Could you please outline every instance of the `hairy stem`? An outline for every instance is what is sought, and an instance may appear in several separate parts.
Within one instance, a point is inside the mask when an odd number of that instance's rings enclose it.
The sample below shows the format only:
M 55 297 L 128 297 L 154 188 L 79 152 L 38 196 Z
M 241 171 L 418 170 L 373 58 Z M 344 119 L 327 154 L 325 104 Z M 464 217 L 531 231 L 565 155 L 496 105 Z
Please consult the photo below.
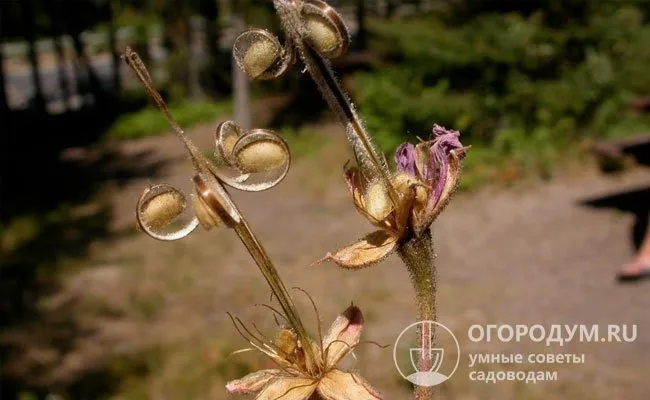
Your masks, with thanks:
M 436 298 L 436 291 L 437 275 L 431 230 L 427 229 L 421 236 L 411 235 L 401 242 L 398 248 L 398 253 L 409 271 L 416 294 L 417 310 L 417 321 L 437 321 Z M 424 331 L 418 331 L 418 348 L 422 349 L 418 363 L 419 371 L 430 371 L 432 364 L 429 349 L 435 346 L 435 325 L 431 324 L 431 331 L 421 326 Z M 434 396 L 434 387 L 415 386 L 414 395 L 416 400 L 431 400 Z

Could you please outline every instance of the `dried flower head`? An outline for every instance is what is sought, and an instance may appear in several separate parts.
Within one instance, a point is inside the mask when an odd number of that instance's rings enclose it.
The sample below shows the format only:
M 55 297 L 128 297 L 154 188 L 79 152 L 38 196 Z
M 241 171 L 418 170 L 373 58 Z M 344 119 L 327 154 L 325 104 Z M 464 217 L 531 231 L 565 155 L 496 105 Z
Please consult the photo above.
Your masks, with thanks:
M 319 335 L 319 343 L 314 342 L 310 344 L 315 350 L 316 357 L 313 361 L 305 358 L 304 346 L 292 330 L 284 328 L 279 331 L 275 339 L 271 341 L 250 332 L 236 317 L 233 321 L 242 335 L 246 337 L 252 346 L 266 355 L 276 364 L 277 368 L 254 372 L 240 379 L 229 382 L 226 387 L 229 392 L 235 394 L 246 394 L 257 393 L 256 400 L 305 400 L 317 393 L 321 398 L 331 400 L 366 400 L 381 399 L 380 395 L 362 378 L 354 372 L 345 372 L 336 368 L 337 364 L 353 351 L 359 343 L 363 324 L 363 316 L 358 307 L 351 305 L 334 322 L 325 336 Z
M 368 266 L 381 260 L 390 254 L 398 245 L 400 240 L 411 235 L 419 236 L 431 225 L 447 203 L 456 187 L 460 176 L 461 166 L 460 161 L 468 148 L 463 147 L 459 139 L 460 133 L 435 125 L 430 139 L 415 145 L 406 142 L 398 147 L 395 154 L 396 170 L 388 181 L 377 178 L 375 172 L 363 168 L 363 166 L 346 168 L 345 177 L 356 207 L 378 230 L 366 236 L 359 241 L 318 261 L 332 260 L 344 268 L 353 269 Z

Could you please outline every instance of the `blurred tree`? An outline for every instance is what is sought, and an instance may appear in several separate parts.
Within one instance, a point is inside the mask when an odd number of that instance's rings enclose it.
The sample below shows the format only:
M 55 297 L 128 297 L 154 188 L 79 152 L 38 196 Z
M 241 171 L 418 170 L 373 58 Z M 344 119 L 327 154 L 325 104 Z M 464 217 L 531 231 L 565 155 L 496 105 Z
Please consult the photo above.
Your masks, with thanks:
M 62 23 L 61 0 L 53 0 L 48 2 L 48 10 L 51 16 L 51 30 L 53 37 L 59 84 L 59 88 L 62 96 L 66 102 L 70 101 L 73 95 L 71 82 L 69 82 L 67 73 L 66 72 L 65 57 L 63 43 L 64 31 Z
M 365 50 L 367 46 L 367 40 L 366 17 L 367 11 L 366 4 L 365 0 L 356 0 L 356 17 L 357 23 L 356 48 L 360 50 Z
M 4 41 L 0 39 L 0 116 L 4 122 L 8 116 L 9 112 L 8 100 L 7 95 L 5 81 L 4 56 Z M 3 25 L 3 21 L 2 17 L 4 14 L 5 10 L 2 3 L 0 3 L 0 38 L 4 37 Z
M 121 61 L 117 46 L 115 19 L 115 1 L 107 0 L 105 4 L 107 16 L 109 40 L 109 47 L 113 64 L 112 68 L 113 74 L 113 87 L 116 93 L 120 92 L 121 86 L 121 82 L 120 71 Z
M 36 46 L 36 35 L 35 24 L 36 17 L 33 5 L 26 2 L 22 2 L 21 5 L 22 20 L 24 25 L 24 34 L 28 44 L 28 56 L 31 67 L 32 80 L 34 88 L 34 95 L 33 99 L 35 108 L 40 109 L 45 109 L 45 104 L 40 76 L 39 61 Z

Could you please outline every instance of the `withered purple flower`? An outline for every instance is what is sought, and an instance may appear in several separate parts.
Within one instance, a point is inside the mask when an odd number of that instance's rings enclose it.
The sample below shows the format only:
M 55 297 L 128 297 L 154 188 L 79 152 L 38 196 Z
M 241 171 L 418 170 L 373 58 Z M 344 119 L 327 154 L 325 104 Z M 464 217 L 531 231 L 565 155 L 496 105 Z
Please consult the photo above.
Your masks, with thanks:
M 319 261 L 332 260 L 342 267 L 352 269 L 365 267 L 380 261 L 396 249 L 401 239 L 413 234 L 418 236 L 428 229 L 447 203 L 457 185 L 461 168 L 460 162 L 466 151 L 459 139 L 460 132 L 446 129 L 438 125 L 434 125 L 431 138 L 416 145 L 405 143 L 399 146 L 395 153 L 396 171 L 392 176 L 389 189 L 379 179 L 368 179 L 359 168 L 353 167 L 346 170 L 345 179 L 352 194 L 355 206 L 378 230 L 366 236 L 359 241 L 332 254 Z M 397 202 L 393 203 L 389 195 L 391 188 L 397 195 Z

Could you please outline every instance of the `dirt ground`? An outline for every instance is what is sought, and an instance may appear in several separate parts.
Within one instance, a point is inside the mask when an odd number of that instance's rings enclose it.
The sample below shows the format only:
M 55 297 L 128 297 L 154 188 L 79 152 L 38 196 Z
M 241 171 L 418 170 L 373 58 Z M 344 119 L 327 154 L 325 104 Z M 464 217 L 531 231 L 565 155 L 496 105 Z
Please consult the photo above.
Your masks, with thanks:
M 434 226 L 439 270 L 439 320 L 457 333 L 463 354 L 457 374 L 440 388 L 440 399 L 650 399 L 650 282 L 625 286 L 614 281 L 616 269 L 633 255 L 630 233 L 633 214 L 586 204 L 598 198 L 648 186 L 648 171 L 640 168 L 616 175 L 603 175 L 592 165 L 581 165 L 562 172 L 551 182 L 524 182 L 509 188 L 490 187 L 457 195 Z M 90 258 L 66 280 L 61 290 L 44 300 L 44 313 L 63 314 L 82 330 L 66 348 L 44 342 L 30 348 L 16 365 L 41 370 L 44 378 L 65 381 L 92 371 L 108 370 L 121 377 L 113 386 L 114 399 L 226 399 L 223 383 L 263 363 L 256 355 L 242 354 L 228 358 L 228 353 L 248 344 L 236 333 L 225 312 L 229 311 L 269 332 L 273 325 L 270 312 L 253 305 L 268 301 L 269 293 L 259 272 L 232 230 L 199 231 L 176 243 L 161 243 L 134 231 L 134 208 L 137 197 L 148 184 L 162 182 L 190 188 L 191 169 L 182 148 L 173 135 L 117 144 L 123 154 L 143 154 L 142 163 L 161 161 L 166 163 L 160 176 L 134 181 L 123 187 L 107 187 L 104 198 L 112 204 L 114 238 L 93 244 Z M 348 155 L 342 142 L 334 138 L 313 157 L 296 160 L 286 180 L 268 192 L 233 195 L 289 286 L 298 286 L 307 291 L 317 304 L 325 326 L 352 301 L 362 309 L 366 318 L 365 339 L 391 345 L 401 330 L 414 321 L 413 298 L 408 274 L 396 255 L 376 266 L 356 272 L 343 271 L 330 264 L 310 268 L 311 262 L 367 233 L 372 228 L 354 209 L 340 174 Z M 542 345 L 524 341 L 517 343 L 469 343 L 466 332 L 471 324 L 600 324 L 638 324 L 638 338 L 633 343 Z M 497 353 L 585 353 L 585 364 L 557 366 L 558 381 L 531 383 L 502 382 L 494 384 L 473 382 L 468 379 L 467 357 L 470 352 Z M 409 390 L 393 367 L 392 350 L 368 345 L 359 349 L 356 368 L 389 399 L 409 398 Z M 199 146 L 209 149 L 211 125 L 190 132 Z M 295 292 L 309 326 L 316 326 L 306 298 Z M 519 370 L 520 366 L 496 365 L 493 370 Z M 323 130 L 339 137 L 338 127 L 332 126 Z

